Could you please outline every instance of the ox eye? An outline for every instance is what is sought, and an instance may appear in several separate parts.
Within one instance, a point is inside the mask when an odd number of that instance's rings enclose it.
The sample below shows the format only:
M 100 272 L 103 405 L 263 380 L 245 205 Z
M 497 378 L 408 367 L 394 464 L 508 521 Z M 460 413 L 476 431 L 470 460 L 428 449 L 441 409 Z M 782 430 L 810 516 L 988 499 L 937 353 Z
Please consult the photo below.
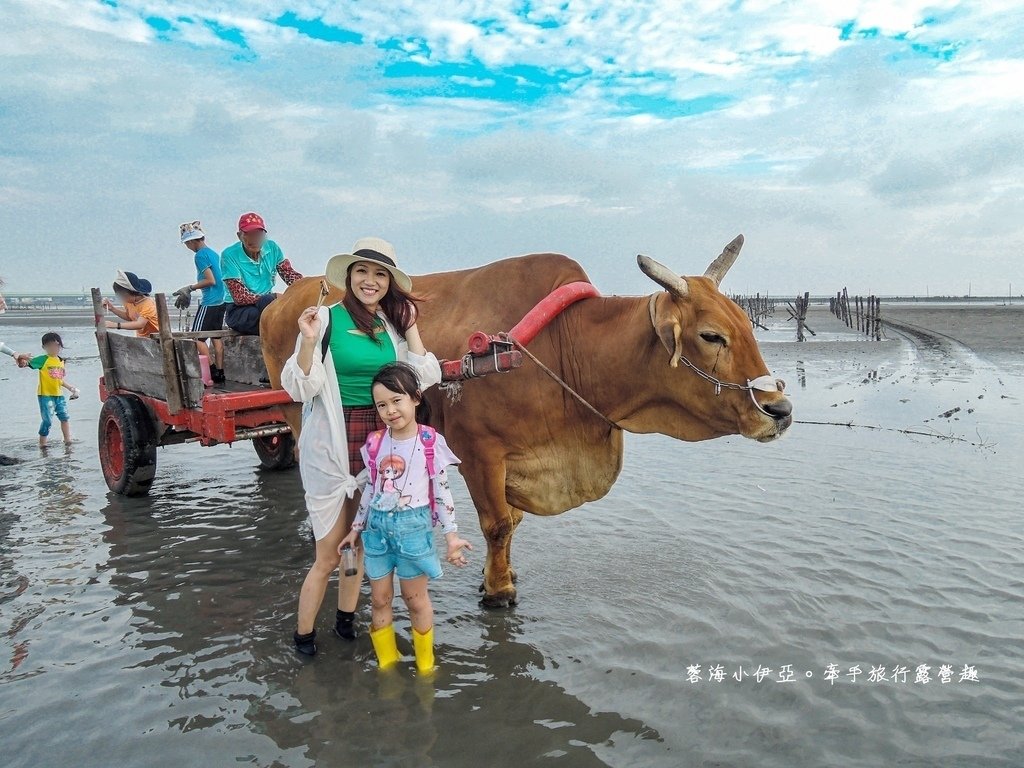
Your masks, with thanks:
M 710 344 L 715 344 L 723 346 L 727 346 L 726 340 L 722 335 L 712 332 L 701 332 L 700 337 L 706 342 Z

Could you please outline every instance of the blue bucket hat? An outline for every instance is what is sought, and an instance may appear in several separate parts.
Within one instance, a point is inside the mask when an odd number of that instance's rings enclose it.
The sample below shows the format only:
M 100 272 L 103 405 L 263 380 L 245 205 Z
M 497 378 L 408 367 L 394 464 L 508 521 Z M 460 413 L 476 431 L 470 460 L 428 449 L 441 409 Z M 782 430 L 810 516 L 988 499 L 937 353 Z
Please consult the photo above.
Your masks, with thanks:
M 149 296 L 152 290 L 152 284 L 148 280 L 138 277 L 135 273 L 118 270 L 117 278 L 114 282 L 114 286 L 119 286 L 131 292 Z

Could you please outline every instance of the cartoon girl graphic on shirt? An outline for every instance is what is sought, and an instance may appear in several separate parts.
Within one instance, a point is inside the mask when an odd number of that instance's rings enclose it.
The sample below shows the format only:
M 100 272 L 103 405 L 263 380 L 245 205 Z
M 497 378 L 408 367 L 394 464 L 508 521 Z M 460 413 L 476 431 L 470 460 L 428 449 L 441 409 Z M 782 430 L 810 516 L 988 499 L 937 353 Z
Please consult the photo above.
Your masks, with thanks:
M 402 496 L 395 482 L 404 475 L 406 467 L 405 461 L 399 456 L 390 454 L 381 461 L 378 470 L 382 481 L 381 488 L 371 503 L 372 508 L 382 511 L 391 511 L 397 509 L 405 508 L 411 500 L 411 496 Z

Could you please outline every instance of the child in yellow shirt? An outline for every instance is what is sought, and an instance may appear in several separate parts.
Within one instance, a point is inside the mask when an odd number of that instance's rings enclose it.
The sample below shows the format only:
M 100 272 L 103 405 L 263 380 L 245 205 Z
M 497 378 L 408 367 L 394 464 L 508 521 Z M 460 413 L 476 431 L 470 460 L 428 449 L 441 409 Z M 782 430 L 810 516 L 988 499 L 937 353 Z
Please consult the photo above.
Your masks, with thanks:
M 55 413 L 60 423 L 65 444 L 71 444 L 70 424 L 62 389 L 67 389 L 71 394 L 70 399 L 77 399 L 80 391 L 65 381 L 65 362 L 59 355 L 63 347 L 62 338 L 56 333 L 50 332 L 43 335 L 42 344 L 45 353 L 30 360 L 27 367 L 39 371 L 39 382 L 37 392 L 42 422 L 38 431 L 40 447 L 46 445 L 52 423 L 51 410 Z

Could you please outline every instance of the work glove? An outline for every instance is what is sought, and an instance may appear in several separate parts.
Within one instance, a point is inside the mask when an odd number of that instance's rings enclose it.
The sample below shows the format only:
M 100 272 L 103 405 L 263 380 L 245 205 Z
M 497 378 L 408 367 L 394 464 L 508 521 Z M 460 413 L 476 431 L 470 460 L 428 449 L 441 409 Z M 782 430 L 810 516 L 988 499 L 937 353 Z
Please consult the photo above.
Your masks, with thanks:
M 180 310 L 186 309 L 190 306 L 191 300 L 191 286 L 185 286 L 174 292 L 175 297 L 175 307 Z

